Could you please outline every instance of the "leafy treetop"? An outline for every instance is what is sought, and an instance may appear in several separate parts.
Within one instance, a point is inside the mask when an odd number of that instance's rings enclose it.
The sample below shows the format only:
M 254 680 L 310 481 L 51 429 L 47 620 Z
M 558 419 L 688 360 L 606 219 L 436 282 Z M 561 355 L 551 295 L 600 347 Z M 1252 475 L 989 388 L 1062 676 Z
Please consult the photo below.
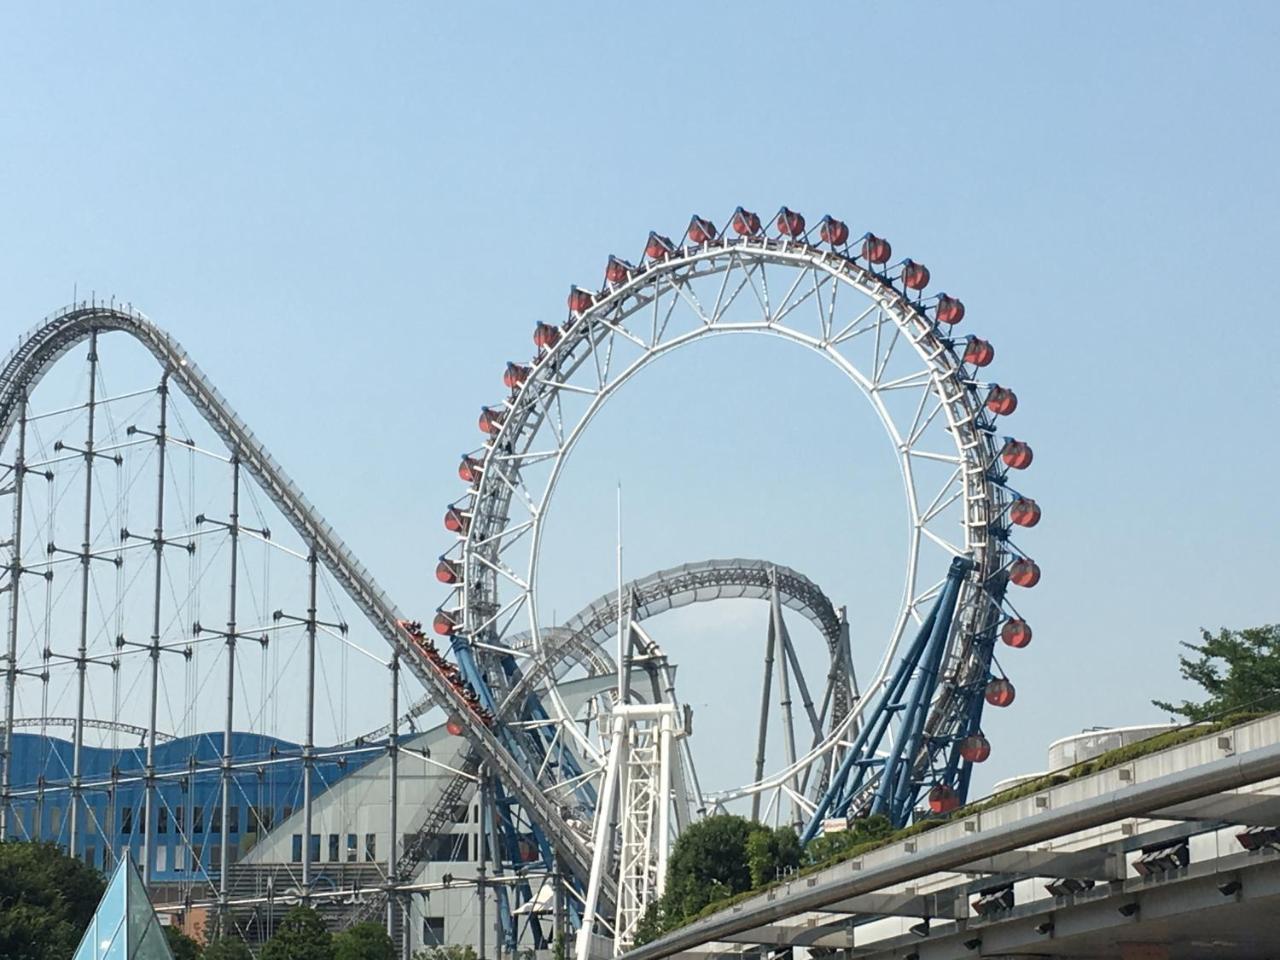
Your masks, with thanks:
M 333 936 L 333 952 L 334 960 L 397 960 L 397 952 L 395 946 L 384 925 L 374 922 L 365 922 L 356 924 Z
M 1198 656 L 1179 656 L 1181 676 L 1197 685 L 1209 695 L 1201 702 L 1184 700 L 1179 704 L 1157 700 L 1152 702 L 1158 707 L 1193 722 L 1200 722 L 1236 711 L 1252 709 L 1273 709 L 1280 704 L 1280 623 L 1236 631 L 1222 628 L 1216 636 L 1205 630 L 1201 630 L 1202 642 L 1181 644 Z
M 105 880 L 98 872 L 79 859 L 70 857 L 54 843 L 10 840 L 0 843 L 0 956 L 10 960 L 64 960 L 73 954 L 105 890 Z
M 335 960 L 332 937 L 319 914 L 313 909 L 299 905 L 290 910 L 278 926 L 274 934 L 261 949 L 261 960 Z

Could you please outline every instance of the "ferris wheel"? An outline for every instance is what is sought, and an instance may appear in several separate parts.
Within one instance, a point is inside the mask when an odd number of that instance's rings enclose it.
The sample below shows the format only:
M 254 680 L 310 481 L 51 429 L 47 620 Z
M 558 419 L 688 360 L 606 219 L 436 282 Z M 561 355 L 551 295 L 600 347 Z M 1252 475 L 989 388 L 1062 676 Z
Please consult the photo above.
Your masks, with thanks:
M 466 491 L 445 510 L 444 527 L 457 538 L 438 563 L 437 576 L 451 591 L 433 619 L 434 632 L 450 639 L 460 665 L 490 712 L 500 715 L 505 695 L 531 667 L 554 656 L 538 594 L 543 536 L 559 482 L 576 444 L 611 396 L 650 364 L 681 347 L 730 334 L 762 335 L 794 343 L 825 358 L 841 371 L 879 420 L 901 476 L 906 518 L 906 562 L 892 625 L 886 636 L 858 638 L 879 648 L 876 666 L 855 697 L 848 691 L 849 670 L 830 670 L 826 699 L 841 706 L 810 717 L 814 735 L 792 744 L 780 769 L 755 771 L 748 781 L 718 795 L 722 803 L 773 793 L 779 808 L 785 795 L 809 823 L 810 837 L 823 817 L 877 811 L 902 819 L 925 793 L 933 813 L 948 812 L 964 800 L 971 765 L 986 760 L 991 748 L 980 728 L 983 705 L 1009 706 L 1015 690 L 993 655 L 997 639 L 1016 649 L 1030 642 L 1031 629 L 1013 605 L 1008 587 L 1033 588 L 1040 568 L 1016 543 L 1015 534 L 1039 522 L 1040 506 L 1017 490 L 1014 479 L 1033 462 L 1030 445 L 1005 433 L 1003 422 L 1019 405 L 1014 391 L 984 376 L 996 353 L 988 340 L 958 334 L 966 306 L 948 292 L 926 293 L 932 277 L 922 262 L 896 257 L 888 240 L 869 232 L 856 237 L 845 222 L 828 216 L 815 225 L 785 206 L 768 219 L 739 207 L 721 225 L 697 215 L 677 240 L 652 232 L 635 262 L 610 256 L 600 289 L 570 288 L 567 318 L 534 326 L 532 360 L 508 363 L 502 377 L 507 396 L 479 413 L 482 443 L 463 457 L 457 471 Z M 586 732 L 549 671 L 542 670 L 538 716 L 506 742 L 532 766 L 545 789 L 569 808 L 574 795 L 589 802 L 591 772 L 603 763 L 602 745 Z M 550 751 L 575 758 L 570 764 L 529 761 Z

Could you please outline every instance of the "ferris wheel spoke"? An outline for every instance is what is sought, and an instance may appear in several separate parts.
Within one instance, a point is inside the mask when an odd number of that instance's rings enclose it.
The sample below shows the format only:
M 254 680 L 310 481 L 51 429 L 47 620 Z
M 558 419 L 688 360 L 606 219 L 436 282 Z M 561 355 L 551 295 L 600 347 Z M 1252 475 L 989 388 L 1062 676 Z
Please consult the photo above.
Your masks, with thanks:
M 477 554 L 476 558 L 480 563 L 506 579 L 520 589 L 528 593 L 530 588 L 527 582 L 516 574 L 511 568 L 506 565 L 486 557 L 482 554 Z
M 879 326 L 877 330 L 876 347 L 877 364 L 872 377 L 872 382 L 878 385 L 886 369 L 901 335 L 901 329 L 895 324 L 882 358 L 880 353 L 881 341 Z
M 756 260 L 744 266 L 744 279 L 746 284 L 752 292 L 761 311 L 763 323 L 769 323 L 769 313 L 767 293 L 762 294 L 760 287 L 756 284 L 756 274 L 763 274 L 763 260 Z
M 530 466 L 557 458 L 563 451 L 558 450 L 547 450 L 532 452 L 495 453 L 492 459 L 499 463 L 511 464 L 517 471 L 525 466 Z
M 965 551 L 946 540 L 934 532 L 922 523 L 918 528 L 923 535 L 947 552 L 954 556 L 959 557 L 965 555 Z
M 770 305 L 770 300 L 767 277 L 767 260 L 761 258 L 758 270 L 760 281 L 760 293 L 762 300 L 762 308 L 764 312 L 764 322 L 768 323 L 772 322 L 772 309 Z
M 601 340 L 592 339 L 589 344 L 589 350 L 591 354 L 595 373 L 597 386 L 596 395 L 604 391 L 607 381 L 607 374 L 608 360 L 606 359 L 604 367 L 601 366 L 600 350 Z M 612 343 L 612 336 L 607 336 L 601 339 L 607 340 L 609 355 L 611 355 Z
M 532 519 L 536 520 L 540 514 L 540 510 L 529 495 L 522 482 L 513 482 L 505 471 L 499 471 L 497 475 L 505 488 L 509 490 L 519 503 L 528 513 Z M 516 478 L 520 477 L 517 471 Z
M 961 494 L 963 494 L 963 485 L 959 483 L 963 475 L 963 468 L 957 467 L 950 475 L 938 493 L 922 513 L 921 522 L 926 524 L 939 510 L 939 506 L 954 487 L 958 487 Z
M 564 438 L 562 425 L 558 418 L 554 417 L 552 409 L 547 397 L 547 391 L 539 390 L 534 393 L 532 398 L 535 407 L 541 415 L 541 419 L 549 426 L 560 449 L 564 448 Z M 551 391 L 554 396 L 558 396 L 558 392 Z
M 643 351 L 647 351 L 649 348 L 647 344 L 623 327 L 606 320 L 601 319 L 599 322 L 605 327 L 613 332 L 615 335 L 620 336 L 636 345 Z
M 727 282 L 731 274 L 738 273 L 740 277 L 727 299 L 721 299 L 718 303 L 715 319 L 718 323 L 737 300 L 742 291 L 752 285 L 750 275 L 752 267 L 742 261 L 741 257 L 735 251 L 732 255 L 725 273 L 725 281 Z M 759 298 L 757 293 L 757 302 Z
M 952 464 L 955 465 L 963 465 L 965 460 L 957 454 L 949 454 L 920 450 L 910 448 L 906 451 L 908 455 L 919 459 Z
M 833 275 L 827 274 L 833 281 L 829 284 L 830 295 L 825 305 L 817 285 L 818 273 L 815 269 L 814 274 L 819 320 L 820 341 L 824 343 L 829 340 L 832 327 L 836 296 L 841 284 L 835 281 Z
M 712 309 L 712 321 L 717 323 L 722 315 L 722 311 L 728 307 L 724 302 L 724 296 L 735 265 L 739 261 L 735 254 L 731 254 L 727 266 L 722 272 L 720 285 Z
M 679 297 L 683 299 L 701 320 L 704 325 L 711 325 L 714 321 L 707 316 L 696 296 L 685 282 L 673 281 L 672 285 Z
M 953 504 L 960 500 L 964 495 L 964 490 L 962 485 L 957 484 L 956 487 L 949 496 L 929 509 L 921 518 L 921 523 L 929 523 Z
M 878 305 L 873 303 L 862 312 L 836 334 L 828 340 L 829 345 L 836 346 L 869 332 L 878 331 L 879 321 L 860 326 L 879 311 Z
M 879 391 L 886 391 L 925 387 L 932 383 L 933 374 L 930 369 L 904 375 L 893 380 L 886 381 L 876 384 L 875 389 Z
M 924 416 L 924 411 L 928 405 L 928 401 L 934 395 L 928 389 L 922 391 L 918 406 L 905 442 L 907 446 L 914 446 L 919 440 L 945 406 L 942 401 L 936 400 L 927 416 Z
M 783 297 L 773 318 L 773 322 L 780 322 L 786 315 L 805 302 L 812 295 L 813 291 L 808 291 L 792 304 L 791 299 L 809 274 L 813 273 L 816 281 L 816 271 L 812 268 L 797 270 L 795 278 Z
M 501 528 L 494 533 L 473 542 L 472 546 L 478 548 L 485 547 L 495 543 L 501 543 L 500 552 L 504 552 L 530 530 L 536 526 L 536 517 L 513 525 Z
M 469 631 L 472 636 L 482 634 L 505 617 L 506 621 L 501 630 L 497 631 L 498 636 L 505 635 L 514 619 L 529 598 L 529 593 L 525 591 L 518 594 L 489 617 Z
M 582 395 L 593 398 L 599 395 L 600 390 L 582 386 L 571 382 L 547 379 L 540 381 L 550 389 L 558 392 L 562 391 L 575 394 Z
M 651 333 L 650 348 L 657 346 L 660 339 L 664 334 L 678 300 L 676 296 L 670 296 L 664 313 L 661 309 L 664 285 L 670 288 L 671 284 L 663 277 L 659 277 L 655 283 L 655 291 L 652 301 Z

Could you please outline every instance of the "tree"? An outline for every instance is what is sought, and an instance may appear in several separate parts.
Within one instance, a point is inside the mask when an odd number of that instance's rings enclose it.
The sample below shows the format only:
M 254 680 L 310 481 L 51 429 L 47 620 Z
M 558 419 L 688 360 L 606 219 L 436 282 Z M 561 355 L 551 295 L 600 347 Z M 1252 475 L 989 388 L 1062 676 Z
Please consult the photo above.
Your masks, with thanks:
M 661 906 L 668 922 L 680 923 L 686 917 L 694 915 L 711 902 L 748 889 L 752 886 L 747 854 L 747 840 L 756 825 L 742 817 L 728 814 L 708 817 L 689 826 L 678 838 L 670 856 L 666 892 Z
M 210 942 L 204 950 L 200 960 L 253 960 L 251 951 L 243 941 L 233 937 L 222 937 Z
M 746 849 L 749 870 L 753 887 L 759 887 L 774 881 L 784 873 L 799 866 L 802 856 L 802 850 L 796 832 L 789 827 L 780 827 L 771 830 L 761 826 L 749 833 Z
M 0 956 L 10 960 L 64 960 L 73 954 L 105 890 L 105 880 L 98 872 L 79 859 L 69 857 L 55 843 L 12 841 L 0 842 Z
M 200 960 L 202 953 L 200 944 L 195 940 L 187 935 L 176 926 L 165 926 L 163 930 L 171 952 L 175 960 Z
M 414 953 L 413 960 L 477 960 L 476 951 L 469 945 L 464 946 L 454 945 L 442 945 L 422 948 Z
M 1151 701 L 1157 706 L 1194 723 L 1242 710 L 1273 710 L 1280 699 L 1280 623 L 1237 631 L 1222 628 L 1216 636 L 1205 630 L 1201 630 L 1202 644 L 1182 643 L 1184 647 L 1199 655 L 1195 657 L 1183 655 L 1179 657 L 1181 675 L 1201 687 L 1209 696 L 1199 703 L 1185 700 L 1178 704 L 1162 701 Z
M 397 960 L 397 952 L 394 944 L 383 925 L 375 922 L 357 923 L 333 937 L 333 952 L 334 960 Z
M 821 864 L 853 848 L 888 837 L 894 830 L 892 822 L 884 816 L 878 815 L 869 817 L 853 819 L 845 830 L 826 833 L 810 841 L 803 851 L 805 859 L 809 864 Z
M 670 856 L 665 893 L 659 901 L 651 905 L 636 928 L 637 943 L 644 943 L 695 916 L 710 904 L 774 879 L 779 869 L 798 866 L 801 854 L 797 836 L 788 828 L 773 830 L 735 815 L 719 815 L 705 818 L 691 825 L 680 835 Z
M 261 960 L 334 960 L 334 949 L 331 936 L 319 914 L 313 909 L 297 905 L 286 915 L 261 951 Z

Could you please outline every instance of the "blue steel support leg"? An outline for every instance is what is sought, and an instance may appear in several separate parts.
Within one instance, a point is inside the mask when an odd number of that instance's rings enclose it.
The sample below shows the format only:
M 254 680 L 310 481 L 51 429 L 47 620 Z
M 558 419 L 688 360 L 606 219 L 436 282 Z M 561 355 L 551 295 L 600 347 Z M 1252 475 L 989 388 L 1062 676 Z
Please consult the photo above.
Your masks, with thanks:
M 801 844 L 806 844 L 815 836 L 822 821 L 831 815 L 842 815 L 861 784 L 882 740 L 893 712 L 900 708 L 900 701 L 908 682 L 918 663 L 936 620 L 936 605 L 927 618 L 882 695 L 874 713 L 863 725 L 856 740 L 846 753 L 840 767 L 801 836 Z
M 912 698 L 895 743 L 889 754 L 891 762 L 896 765 L 893 776 L 883 775 L 877 794 L 876 805 L 883 808 L 887 801 L 887 810 L 872 808 L 876 812 L 887 812 L 895 826 L 903 826 L 909 817 L 915 798 L 913 779 L 916 760 L 923 744 L 924 726 L 937 684 L 943 658 L 946 651 L 962 582 L 973 566 L 972 561 L 957 557 L 952 563 L 943 591 L 936 605 L 937 615 Z
M 489 824 L 489 834 L 496 844 L 494 852 L 504 868 L 518 869 L 525 865 L 521 854 L 519 829 L 511 810 L 512 801 L 506 797 L 499 784 L 494 782 L 493 820 Z M 476 661 L 470 644 L 455 636 L 451 648 L 462 675 L 475 690 L 483 706 L 496 715 L 496 701 Z M 514 953 L 517 946 L 518 933 L 506 885 L 498 884 L 495 888 L 502 939 Z M 539 763 L 550 745 L 540 742 L 521 742 L 516 732 L 500 724 L 496 732 L 503 744 L 517 756 L 528 759 L 531 746 Z M 535 827 L 530 827 L 541 857 L 548 870 L 552 861 L 551 847 L 545 836 Z M 561 758 L 567 774 L 575 778 L 581 773 L 581 766 L 574 754 L 561 746 Z M 548 719 L 548 715 L 537 697 L 530 696 L 526 704 L 525 719 Z M 580 799 L 594 804 L 594 791 L 588 786 L 579 789 Z M 535 924 L 533 929 L 537 946 L 545 946 L 540 924 Z M 516 668 L 514 658 L 506 658 L 499 668 L 509 673 Z M 516 885 L 526 901 L 531 895 L 529 884 Z

